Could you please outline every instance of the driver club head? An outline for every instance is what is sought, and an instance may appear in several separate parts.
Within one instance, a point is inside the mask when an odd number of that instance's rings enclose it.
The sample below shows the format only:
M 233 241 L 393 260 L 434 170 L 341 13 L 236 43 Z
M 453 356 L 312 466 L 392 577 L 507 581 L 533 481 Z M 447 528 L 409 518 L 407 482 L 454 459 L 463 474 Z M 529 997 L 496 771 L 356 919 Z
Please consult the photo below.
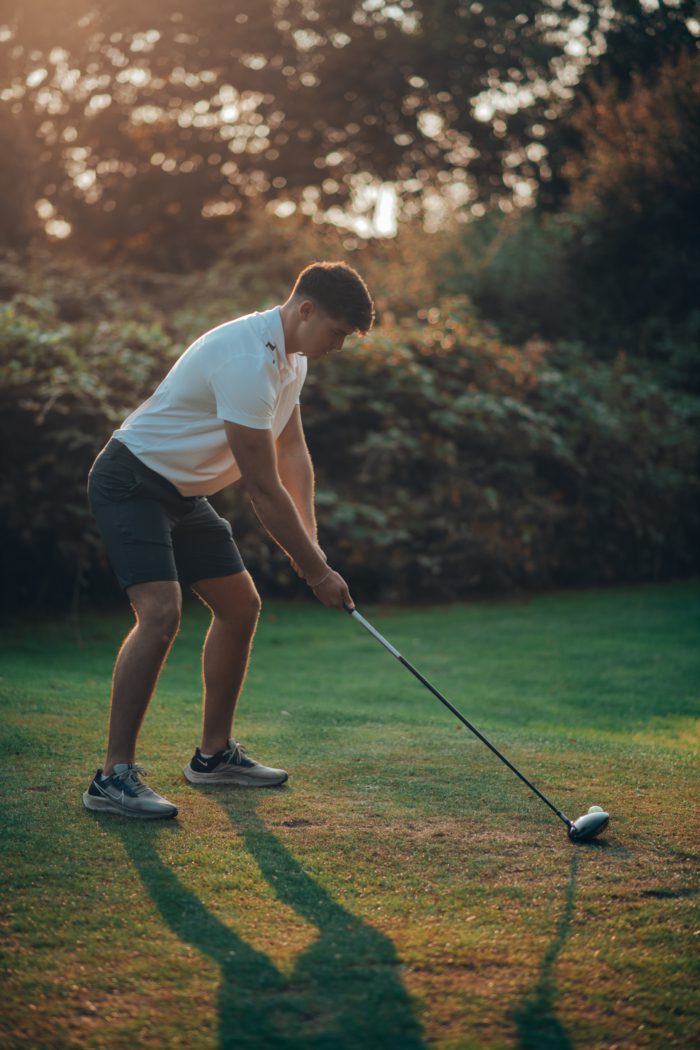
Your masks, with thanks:
M 571 842 L 580 842 L 587 841 L 595 837 L 603 831 L 607 826 L 609 822 L 609 814 L 599 807 L 591 807 L 587 813 L 583 815 L 573 822 L 569 828 L 568 834 Z

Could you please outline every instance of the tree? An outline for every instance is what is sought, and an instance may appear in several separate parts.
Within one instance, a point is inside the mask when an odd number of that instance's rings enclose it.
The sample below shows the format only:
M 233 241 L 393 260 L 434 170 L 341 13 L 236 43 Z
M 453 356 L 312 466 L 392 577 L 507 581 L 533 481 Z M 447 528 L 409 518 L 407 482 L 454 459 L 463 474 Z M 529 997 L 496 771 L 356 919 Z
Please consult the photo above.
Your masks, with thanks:
M 569 257 L 570 280 L 588 306 L 589 337 L 599 344 L 617 345 L 671 364 L 686 379 L 691 380 L 685 345 L 697 362 L 697 338 L 700 332 L 697 292 L 700 281 L 700 55 L 683 53 L 663 64 L 652 84 L 634 74 L 626 98 L 619 99 L 614 81 L 591 90 L 591 101 L 581 105 L 574 120 L 584 148 L 572 156 L 563 170 L 571 188 L 569 204 L 579 230 Z
M 698 390 L 697 346 L 700 339 L 700 318 L 696 290 L 700 283 L 700 65 L 697 37 L 700 25 L 690 18 L 693 4 L 659 5 L 656 9 L 626 0 L 617 4 L 607 32 L 607 49 L 586 72 L 545 143 L 553 178 L 541 186 L 538 208 L 499 221 L 493 214 L 465 232 L 463 255 L 464 283 L 485 315 L 497 319 L 506 336 L 519 342 L 533 335 L 581 340 L 603 357 L 622 351 L 654 361 L 675 384 Z
M 0 169 L 0 244 L 13 250 L 22 250 L 38 229 L 37 217 L 34 208 L 37 192 L 37 148 L 18 116 L 12 113 L 9 108 L 0 106 L 0 154 L 3 159 Z
M 591 107 L 603 87 L 611 99 L 622 102 L 640 83 L 653 84 L 661 67 L 674 62 L 684 53 L 696 54 L 698 49 L 699 13 L 697 0 L 677 0 L 673 3 L 638 0 L 615 0 L 600 19 L 587 27 L 586 38 L 588 47 L 596 50 L 596 59 L 588 63 L 566 106 L 562 108 L 556 121 L 550 124 L 543 142 L 547 158 L 544 174 L 539 180 L 538 204 L 541 210 L 552 211 L 563 208 L 570 191 L 569 175 L 575 174 L 571 164 L 572 155 L 585 153 L 587 143 L 582 132 L 591 113 Z
M 234 232 L 250 201 L 263 201 L 322 220 L 333 207 L 348 208 L 366 183 L 388 180 L 396 184 L 406 215 L 419 214 L 431 192 L 444 192 L 456 203 L 506 200 L 517 186 L 533 182 L 541 152 L 526 149 L 541 125 L 557 118 L 562 94 L 561 67 L 567 36 L 585 8 L 595 21 L 597 5 L 577 0 L 494 0 L 487 4 L 457 0 L 355 0 L 196 0 L 184 0 L 175 7 L 165 0 L 60 0 L 48 6 L 41 0 L 4 1 L 0 9 L 0 56 L 7 71 L 0 99 L 18 113 L 39 142 L 39 192 L 73 228 L 73 243 L 84 252 L 137 258 L 178 269 L 205 262 Z

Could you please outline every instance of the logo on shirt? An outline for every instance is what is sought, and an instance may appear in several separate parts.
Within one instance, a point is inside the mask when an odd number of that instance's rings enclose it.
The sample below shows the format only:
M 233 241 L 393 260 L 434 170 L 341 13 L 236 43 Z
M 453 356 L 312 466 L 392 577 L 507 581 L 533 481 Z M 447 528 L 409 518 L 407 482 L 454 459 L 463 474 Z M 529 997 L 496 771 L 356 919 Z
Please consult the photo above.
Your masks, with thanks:
M 272 351 L 270 352 L 275 352 L 277 348 L 276 344 L 274 344 L 268 341 L 265 345 Z

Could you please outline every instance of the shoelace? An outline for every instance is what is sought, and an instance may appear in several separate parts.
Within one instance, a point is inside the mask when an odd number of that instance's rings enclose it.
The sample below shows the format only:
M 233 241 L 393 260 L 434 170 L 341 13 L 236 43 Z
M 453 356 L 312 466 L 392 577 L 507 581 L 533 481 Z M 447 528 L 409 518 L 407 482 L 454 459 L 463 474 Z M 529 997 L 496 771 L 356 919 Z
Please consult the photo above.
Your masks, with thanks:
M 136 794 L 139 794 L 149 790 L 146 785 L 139 780 L 139 775 L 147 776 L 149 771 L 138 765 L 133 765 L 128 770 L 123 773 L 116 775 L 116 779 L 121 780 L 129 784 Z
M 244 747 L 238 742 L 234 740 L 230 740 L 229 742 L 232 746 L 228 756 L 226 759 L 227 764 L 241 764 L 242 757 L 246 752 Z

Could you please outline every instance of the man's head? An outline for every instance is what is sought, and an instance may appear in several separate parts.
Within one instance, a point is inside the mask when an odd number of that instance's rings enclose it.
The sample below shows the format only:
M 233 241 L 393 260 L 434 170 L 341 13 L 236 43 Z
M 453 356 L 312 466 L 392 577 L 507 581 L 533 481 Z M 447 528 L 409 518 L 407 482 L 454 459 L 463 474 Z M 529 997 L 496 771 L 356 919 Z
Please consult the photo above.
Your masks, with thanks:
M 343 262 L 317 262 L 308 266 L 299 274 L 289 299 L 282 309 L 288 353 L 300 352 L 312 360 L 341 349 L 346 336 L 355 333 L 366 334 L 372 326 L 374 319 L 374 305 L 364 281 L 356 271 Z

